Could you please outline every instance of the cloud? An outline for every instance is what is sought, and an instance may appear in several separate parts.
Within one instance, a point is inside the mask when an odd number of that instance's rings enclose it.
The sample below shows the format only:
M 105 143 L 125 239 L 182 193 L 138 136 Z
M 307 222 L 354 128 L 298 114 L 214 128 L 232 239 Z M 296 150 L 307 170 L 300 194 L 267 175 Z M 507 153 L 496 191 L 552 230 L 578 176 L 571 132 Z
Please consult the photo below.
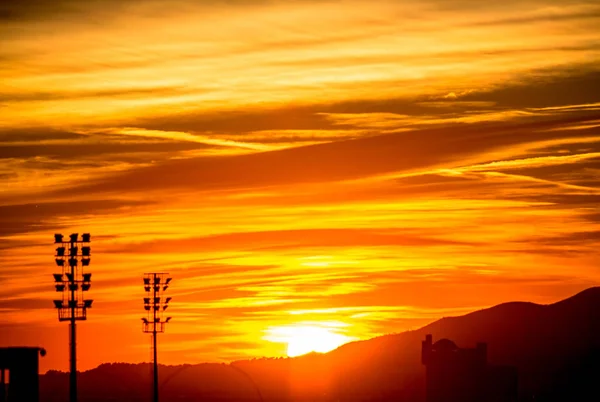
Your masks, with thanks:
M 55 351 L 56 360 L 44 359 L 45 367 L 64 368 L 66 345 L 58 342 L 60 328 L 52 311 L 52 233 L 89 232 L 93 234 L 93 311 L 83 328 L 81 366 L 87 369 L 105 360 L 143 361 L 147 343 L 139 329 L 141 274 L 161 268 L 173 276 L 170 338 L 165 340 L 165 363 L 282 354 L 282 348 L 263 339 L 269 328 L 285 327 L 300 322 L 341 322 L 350 337 L 364 338 L 419 327 L 442 315 L 458 314 L 509 300 L 553 301 L 598 282 L 595 248 L 598 219 L 599 88 L 598 5 L 590 1 L 529 0 L 524 2 L 438 1 L 251 2 L 245 1 L 110 2 L 62 0 L 52 3 L 29 0 L 0 5 L 0 181 L 0 259 L 4 293 L 0 292 L 0 321 L 10 323 L 0 336 L 0 344 L 43 342 Z

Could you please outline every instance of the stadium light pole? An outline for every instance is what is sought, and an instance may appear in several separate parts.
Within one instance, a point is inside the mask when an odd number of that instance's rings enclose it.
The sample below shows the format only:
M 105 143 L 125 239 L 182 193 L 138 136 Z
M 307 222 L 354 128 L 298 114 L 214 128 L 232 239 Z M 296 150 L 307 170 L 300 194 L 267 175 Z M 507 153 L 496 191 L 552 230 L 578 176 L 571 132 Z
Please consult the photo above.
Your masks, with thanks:
M 168 317 L 164 320 L 164 312 L 168 307 L 171 297 L 162 297 L 168 288 L 172 278 L 168 277 L 168 273 L 146 273 L 143 278 L 144 288 L 146 295 L 144 299 L 144 307 L 147 316 L 142 318 L 143 326 L 143 333 L 152 333 L 153 363 L 153 402 L 159 402 L 158 383 L 158 365 L 157 342 L 157 334 L 165 331 L 166 325 L 173 317 Z
M 62 294 L 62 298 L 54 301 L 54 306 L 58 311 L 59 322 L 70 321 L 70 387 L 69 392 L 70 402 L 77 402 L 77 379 L 76 356 L 76 321 L 87 320 L 87 309 L 91 308 L 93 300 L 84 299 L 85 292 L 89 291 L 91 284 L 91 273 L 84 273 L 84 267 L 89 266 L 91 258 L 91 250 L 89 245 L 91 238 L 89 233 L 83 234 L 80 241 L 78 233 L 72 233 L 67 241 L 62 234 L 54 234 L 54 243 L 57 247 L 55 257 L 56 266 L 61 267 L 61 273 L 53 273 L 55 290 Z

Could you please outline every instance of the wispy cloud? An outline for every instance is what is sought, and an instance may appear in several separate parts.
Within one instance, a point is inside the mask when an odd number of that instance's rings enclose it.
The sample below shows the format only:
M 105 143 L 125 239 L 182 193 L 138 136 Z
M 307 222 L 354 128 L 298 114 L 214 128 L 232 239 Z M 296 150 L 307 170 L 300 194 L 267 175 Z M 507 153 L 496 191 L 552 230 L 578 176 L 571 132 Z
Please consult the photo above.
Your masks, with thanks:
M 346 341 L 416 328 L 442 316 L 458 314 L 512 299 L 550 302 L 596 283 L 600 189 L 599 5 L 592 1 L 529 0 L 509 3 L 420 1 L 269 2 L 225 1 L 112 1 L 108 3 L 61 0 L 48 4 L 42 1 L 6 2 L 0 6 L 0 251 L 0 320 L 9 329 L 0 333 L 0 345 L 26 342 L 57 350 L 42 361 L 44 368 L 65 368 L 61 330 L 52 310 L 52 233 L 92 232 L 94 308 L 83 328 L 81 368 L 89 368 L 103 361 L 146 360 L 146 340 L 139 329 L 142 273 L 160 269 L 172 273 L 173 323 L 164 339 L 164 362 L 173 363 L 283 354 L 290 328 L 324 329 Z

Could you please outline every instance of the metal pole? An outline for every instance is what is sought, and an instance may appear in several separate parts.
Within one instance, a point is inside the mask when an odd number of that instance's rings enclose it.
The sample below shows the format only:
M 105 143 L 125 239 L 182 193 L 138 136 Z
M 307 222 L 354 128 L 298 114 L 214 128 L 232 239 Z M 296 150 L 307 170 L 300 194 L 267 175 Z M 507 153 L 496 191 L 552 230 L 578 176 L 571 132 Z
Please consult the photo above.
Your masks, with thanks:
M 76 363 L 76 331 L 75 308 L 74 303 L 72 302 L 71 308 L 70 339 L 71 340 L 70 345 L 70 402 L 77 402 L 77 379 L 76 372 L 77 374 Z M 75 284 L 75 267 L 71 264 L 71 277 L 70 284 Z M 71 286 L 71 294 L 70 301 L 76 301 L 74 286 Z M 75 243 L 71 242 L 71 247 L 75 247 Z
M 70 325 L 70 335 L 71 341 L 70 348 L 71 346 L 70 355 L 70 402 L 77 402 L 77 385 L 76 352 L 76 332 L 75 319 L 72 317 Z
M 159 311 L 155 308 L 156 294 L 156 279 L 157 275 L 155 274 L 153 277 L 153 284 L 152 282 L 153 290 L 153 297 L 152 301 L 153 315 L 153 353 L 154 367 L 153 371 L 154 391 L 154 402 L 159 402 L 158 387 L 158 373 L 157 350 L 157 327 L 156 329 L 157 321 L 157 311 Z

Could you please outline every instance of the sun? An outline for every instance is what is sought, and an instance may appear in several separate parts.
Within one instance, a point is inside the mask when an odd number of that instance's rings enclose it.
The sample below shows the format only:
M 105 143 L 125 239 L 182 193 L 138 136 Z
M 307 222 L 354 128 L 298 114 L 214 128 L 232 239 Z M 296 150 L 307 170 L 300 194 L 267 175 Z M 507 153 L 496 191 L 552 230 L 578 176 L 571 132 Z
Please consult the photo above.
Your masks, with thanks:
M 324 353 L 331 351 L 348 342 L 354 340 L 354 338 L 338 333 L 333 329 L 325 326 L 313 325 L 291 325 L 287 326 L 272 328 L 269 332 L 271 333 L 270 340 L 287 343 L 287 355 L 290 357 L 295 357 L 313 352 Z

